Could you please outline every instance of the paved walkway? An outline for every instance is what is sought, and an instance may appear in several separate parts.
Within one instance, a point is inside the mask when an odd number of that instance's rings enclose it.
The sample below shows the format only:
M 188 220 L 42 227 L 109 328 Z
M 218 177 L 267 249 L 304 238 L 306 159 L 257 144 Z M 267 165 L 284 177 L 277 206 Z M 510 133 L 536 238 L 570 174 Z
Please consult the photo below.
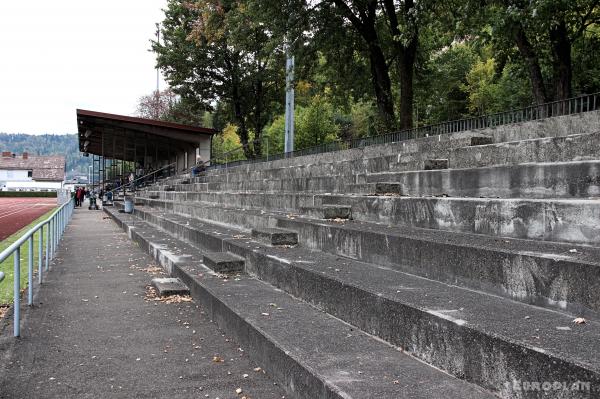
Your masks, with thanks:
M 35 306 L 24 311 L 21 339 L 10 337 L 12 327 L 5 325 L 0 336 L 0 398 L 236 398 L 259 399 L 282 398 L 286 393 L 263 373 L 254 370 L 261 365 L 254 364 L 236 344 L 228 339 L 205 315 L 202 308 L 193 302 L 166 303 L 146 299 L 148 285 L 155 272 L 153 260 L 142 251 L 100 211 L 89 211 L 85 208 L 77 210 L 59 248 L 56 261 L 36 297 Z M 235 393 L 238 388 L 243 389 L 241 394 Z

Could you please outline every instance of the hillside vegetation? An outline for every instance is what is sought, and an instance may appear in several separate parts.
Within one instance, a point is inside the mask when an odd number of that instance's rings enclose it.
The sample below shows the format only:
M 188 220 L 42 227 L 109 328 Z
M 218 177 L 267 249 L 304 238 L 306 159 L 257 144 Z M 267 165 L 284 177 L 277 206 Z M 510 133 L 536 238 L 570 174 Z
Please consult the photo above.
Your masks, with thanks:
M 10 151 L 19 155 L 26 151 L 31 155 L 62 155 L 66 157 L 66 168 L 68 177 L 75 175 L 87 175 L 88 171 L 88 167 L 91 163 L 91 158 L 83 157 L 79 151 L 77 134 L 56 135 L 46 134 L 42 135 L 12 134 L 0 133 L 0 151 Z

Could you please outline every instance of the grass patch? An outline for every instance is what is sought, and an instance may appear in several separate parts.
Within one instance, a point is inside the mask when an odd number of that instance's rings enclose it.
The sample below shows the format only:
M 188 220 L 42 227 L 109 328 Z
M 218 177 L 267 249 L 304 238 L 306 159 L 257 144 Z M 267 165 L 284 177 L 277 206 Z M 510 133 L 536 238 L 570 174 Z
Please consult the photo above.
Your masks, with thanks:
M 12 304 L 13 300 L 14 266 L 14 254 L 0 264 L 0 271 L 4 272 L 6 276 L 0 284 L 0 305 L 5 304 Z M 0 242 L 0 252 L 8 247 L 15 242 L 25 233 L 30 229 L 47 218 L 57 209 L 55 208 L 40 217 L 11 236 Z M 20 257 L 21 261 L 21 272 L 20 276 L 21 284 L 21 289 L 27 289 L 29 248 L 27 240 L 21 247 Z M 33 235 L 34 261 L 34 273 L 37 277 L 38 253 L 38 245 L 40 238 L 40 230 Z M 42 238 L 43 242 L 43 250 L 45 251 L 47 229 L 48 225 L 44 226 L 44 233 Z

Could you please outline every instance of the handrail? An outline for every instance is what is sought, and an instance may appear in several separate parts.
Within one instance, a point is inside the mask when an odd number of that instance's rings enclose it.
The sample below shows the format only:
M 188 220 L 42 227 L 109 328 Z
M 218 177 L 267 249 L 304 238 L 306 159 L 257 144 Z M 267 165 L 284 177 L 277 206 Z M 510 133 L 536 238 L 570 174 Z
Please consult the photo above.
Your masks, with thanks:
M 59 241 L 72 215 L 74 207 L 74 199 L 70 200 L 58 208 L 52 215 L 29 230 L 16 241 L 0 253 L 0 264 L 13 254 L 14 261 L 14 288 L 13 295 L 14 337 L 20 336 L 20 258 L 21 246 L 27 241 L 29 246 L 28 271 L 28 305 L 33 305 L 33 237 L 36 232 L 40 231 L 38 243 L 38 282 L 42 285 L 44 256 L 43 246 L 44 226 L 49 225 L 46 231 L 45 260 L 45 270 L 49 271 L 49 262 L 55 255 Z M 5 274 L 0 272 L 0 283 L 3 279 Z
M 507 111 L 442 122 L 373 136 L 346 140 L 339 140 L 286 153 L 273 154 L 264 158 L 251 159 L 234 161 L 227 164 L 226 168 L 240 165 L 277 160 L 357 148 L 363 148 L 371 145 L 395 143 L 417 138 L 454 133 L 500 126 L 508 124 L 539 120 L 557 116 L 576 114 L 592 111 L 600 109 L 600 92 L 569 98 Z M 210 169 L 223 168 L 223 165 L 210 165 Z
M 136 182 L 140 180 L 145 179 L 149 176 L 153 175 L 166 169 L 170 168 L 175 165 L 176 165 L 176 161 L 152 172 L 135 179 L 116 188 L 106 192 L 106 194 L 110 193 L 114 193 L 114 191 L 117 191 L 129 186 Z
M 203 162 L 199 164 L 196 164 L 184 170 L 189 171 L 200 166 L 204 166 L 206 168 L 210 166 L 217 160 L 225 158 L 229 155 L 240 151 L 241 150 L 245 150 L 250 144 L 255 145 L 257 143 L 261 143 L 263 138 L 269 139 L 266 137 L 260 137 L 262 138 L 253 141 L 244 145 L 242 145 L 224 153 L 213 157 L 208 160 Z M 237 162 L 236 160 L 232 162 Z M 268 147 L 268 140 L 267 145 Z M 267 155 L 268 158 L 268 152 Z

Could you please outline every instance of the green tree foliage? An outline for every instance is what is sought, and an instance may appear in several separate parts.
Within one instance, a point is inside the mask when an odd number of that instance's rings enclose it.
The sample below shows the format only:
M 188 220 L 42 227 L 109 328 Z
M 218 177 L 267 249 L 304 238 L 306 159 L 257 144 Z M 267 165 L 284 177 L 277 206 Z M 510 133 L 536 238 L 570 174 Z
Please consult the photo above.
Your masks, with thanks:
M 65 156 L 66 160 L 66 171 L 69 178 L 75 175 L 82 175 L 87 176 L 88 172 L 88 166 L 91 165 L 91 157 L 84 157 L 79 151 L 78 137 L 76 134 L 56 135 L 44 134 L 44 135 L 10 134 L 0 133 L 0 151 L 10 151 L 19 155 L 26 151 L 31 155 L 54 155 Z
M 575 95 L 600 91 L 600 0 L 450 0 L 442 2 L 430 0 L 327 0 L 316 2 L 304 0 L 169 0 L 163 24 L 164 43 L 154 43 L 157 60 L 179 100 L 173 107 L 186 110 L 180 115 L 195 115 L 198 122 L 221 130 L 227 127 L 227 137 L 217 137 L 215 145 L 221 152 L 230 145 L 232 132 L 237 135 L 247 157 L 260 156 L 268 142 L 270 154 L 283 151 L 284 119 L 285 45 L 289 46 L 296 59 L 295 149 L 300 149 L 339 139 L 350 139 L 385 133 L 394 129 L 429 124 L 486 113 L 496 112 Z
M 273 37 L 273 31 L 268 29 L 258 10 L 258 3 L 249 2 L 209 0 L 190 2 L 177 0 L 169 0 L 163 24 L 164 44 L 154 43 L 153 48 L 157 55 L 158 65 L 164 70 L 167 80 L 176 92 L 186 99 L 194 99 L 208 110 L 213 110 L 216 102 L 222 103 L 221 110 L 228 114 L 227 122 L 235 123 L 240 141 L 246 148 L 246 156 L 252 157 L 261 153 L 260 146 L 249 145 L 251 135 L 258 139 L 270 117 L 275 100 L 281 97 L 283 77 L 281 39 L 277 40 Z

